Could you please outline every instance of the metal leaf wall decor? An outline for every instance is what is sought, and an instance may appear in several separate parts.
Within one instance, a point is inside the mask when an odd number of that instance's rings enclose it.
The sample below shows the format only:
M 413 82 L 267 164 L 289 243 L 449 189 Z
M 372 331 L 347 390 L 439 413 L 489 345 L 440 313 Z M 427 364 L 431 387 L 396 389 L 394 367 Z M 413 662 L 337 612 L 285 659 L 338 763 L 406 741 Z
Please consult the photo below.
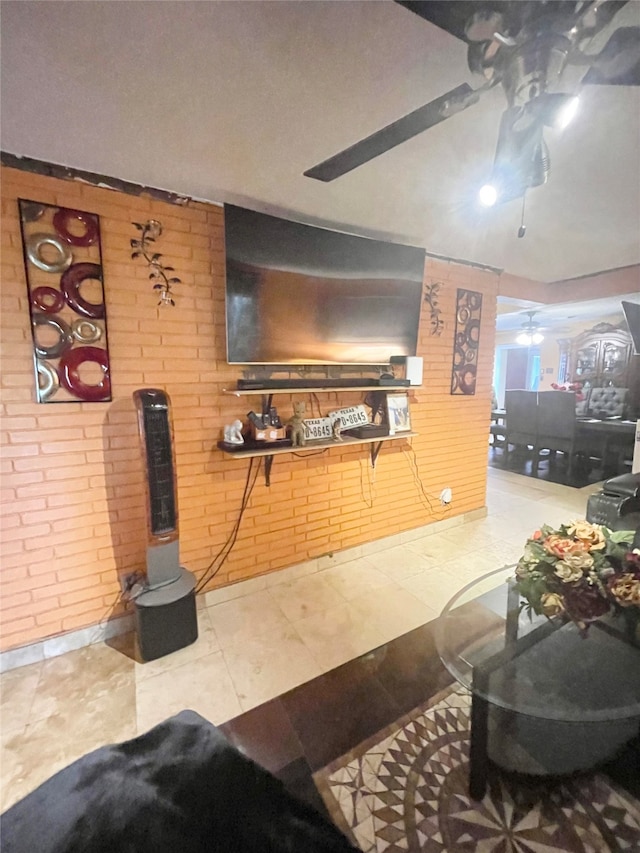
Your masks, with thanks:
M 426 287 L 424 299 L 430 310 L 431 335 L 441 335 L 444 327 L 444 322 L 441 317 L 441 310 L 438 306 L 438 302 L 439 290 L 443 283 L 435 282 Z
M 175 306 L 172 289 L 173 284 L 181 284 L 181 279 L 166 274 L 175 272 L 173 267 L 165 265 L 159 260 L 163 257 L 161 253 L 155 252 L 152 244 L 161 236 L 163 228 L 160 222 L 156 220 L 148 220 L 144 225 L 136 222 L 131 223 L 141 232 L 140 239 L 131 239 L 130 244 L 133 251 L 131 255 L 132 260 L 142 256 L 150 268 L 149 278 L 153 282 L 153 289 L 158 291 L 159 297 L 158 305 L 168 305 Z
M 456 326 L 454 344 L 451 389 L 451 395 L 474 395 L 476 388 L 476 378 L 478 359 L 482 302 L 482 293 L 458 288 L 456 303 Z

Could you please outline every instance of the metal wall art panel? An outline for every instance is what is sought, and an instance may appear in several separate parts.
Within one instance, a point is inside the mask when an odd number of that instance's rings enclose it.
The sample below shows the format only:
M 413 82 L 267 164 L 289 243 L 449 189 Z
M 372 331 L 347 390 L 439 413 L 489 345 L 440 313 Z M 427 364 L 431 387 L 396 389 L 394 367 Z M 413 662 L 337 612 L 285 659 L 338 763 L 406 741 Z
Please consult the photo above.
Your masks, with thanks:
M 482 294 L 478 292 L 458 288 L 456 304 L 456 320 L 451 387 L 451 395 L 474 395 L 476 388 L 476 380 L 482 304 Z
M 36 396 L 38 402 L 103 402 L 111 400 L 111 387 L 101 252 L 99 216 L 87 212 L 18 199 L 34 353 Z

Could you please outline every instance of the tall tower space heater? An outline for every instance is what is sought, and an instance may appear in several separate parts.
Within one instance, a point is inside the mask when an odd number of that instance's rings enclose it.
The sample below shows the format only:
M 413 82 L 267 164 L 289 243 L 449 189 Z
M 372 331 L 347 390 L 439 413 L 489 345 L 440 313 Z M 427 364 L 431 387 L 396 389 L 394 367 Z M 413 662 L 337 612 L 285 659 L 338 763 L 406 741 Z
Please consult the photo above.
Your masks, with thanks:
M 164 391 L 156 389 L 141 389 L 134 392 L 133 397 L 137 411 L 141 452 L 145 474 L 147 518 L 147 548 L 146 552 L 147 580 L 144 591 L 135 598 L 136 625 L 141 657 L 146 662 L 163 656 L 193 643 L 198 636 L 195 596 L 195 576 L 179 564 L 179 539 L 174 447 L 170 399 Z

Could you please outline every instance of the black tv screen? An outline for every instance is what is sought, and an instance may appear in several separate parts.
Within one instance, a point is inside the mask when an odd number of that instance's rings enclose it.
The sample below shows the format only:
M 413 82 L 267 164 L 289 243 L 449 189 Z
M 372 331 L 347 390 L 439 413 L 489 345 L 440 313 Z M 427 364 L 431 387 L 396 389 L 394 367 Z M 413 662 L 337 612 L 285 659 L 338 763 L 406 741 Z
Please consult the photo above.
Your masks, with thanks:
M 388 364 L 391 356 L 416 355 L 425 255 L 425 249 L 370 239 L 295 222 L 225 204 L 227 358 L 229 363 L 248 364 Z

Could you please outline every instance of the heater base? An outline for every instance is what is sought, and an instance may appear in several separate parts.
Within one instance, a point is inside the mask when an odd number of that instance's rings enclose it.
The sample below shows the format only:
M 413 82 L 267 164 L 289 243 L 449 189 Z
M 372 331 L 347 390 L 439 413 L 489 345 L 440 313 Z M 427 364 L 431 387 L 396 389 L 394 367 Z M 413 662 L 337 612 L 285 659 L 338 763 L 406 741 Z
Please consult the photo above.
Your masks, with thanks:
M 148 662 L 164 656 L 190 645 L 198 639 L 197 614 L 195 596 L 195 577 L 185 569 L 181 567 L 179 580 L 160 588 L 150 590 L 135 599 L 136 628 L 140 653 L 143 662 Z

